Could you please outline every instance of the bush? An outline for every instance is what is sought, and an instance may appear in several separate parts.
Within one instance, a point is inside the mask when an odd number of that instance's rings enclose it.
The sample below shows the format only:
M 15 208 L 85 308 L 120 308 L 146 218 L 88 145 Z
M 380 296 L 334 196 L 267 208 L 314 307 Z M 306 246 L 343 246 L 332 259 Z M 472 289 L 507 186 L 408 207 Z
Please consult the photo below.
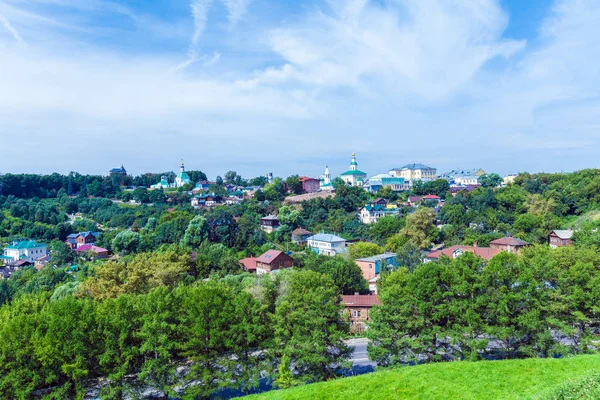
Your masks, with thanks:
M 600 398 L 600 374 L 596 374 L 590 376 L 566 383 L 553 390 L 546 395 L 539 398 L 541 400 L 595 400 Z

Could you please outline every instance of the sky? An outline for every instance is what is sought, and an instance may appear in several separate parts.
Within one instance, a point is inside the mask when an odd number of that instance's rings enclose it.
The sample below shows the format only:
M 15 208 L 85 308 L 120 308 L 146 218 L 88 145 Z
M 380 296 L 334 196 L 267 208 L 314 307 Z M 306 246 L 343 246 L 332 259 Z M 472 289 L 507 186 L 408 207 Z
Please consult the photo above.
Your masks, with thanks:
M 0 172 L 24 173 L 77 172 L 103 174 L 122 163 L 131 174 L 177 170 L 182 158 L 188 169 L 204 171 L 212 178 L 233 169 L 246 178 L 272 172 L 277 176 L 322 174 L 327 164 L 334 176 L 348 169 L 351 153 L 355 151 L 360 169 L 372 175 L 410 163 L 426 163 L 442 172 L 452 169 L 478 168 L 502 174 L 545 171 L 554 172 L 600 167 L 600 1 L 596 0 L 37 0 L 0 0 Z

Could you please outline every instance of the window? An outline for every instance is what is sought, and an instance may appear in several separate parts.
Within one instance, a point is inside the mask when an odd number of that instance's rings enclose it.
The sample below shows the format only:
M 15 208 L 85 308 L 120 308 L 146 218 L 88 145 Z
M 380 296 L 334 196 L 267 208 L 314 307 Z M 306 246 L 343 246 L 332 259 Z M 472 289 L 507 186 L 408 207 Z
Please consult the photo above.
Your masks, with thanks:
M 352 313 L 352 317 L 360 317 L 361 315 L 361 311 L 359 310 L 353 310 Z

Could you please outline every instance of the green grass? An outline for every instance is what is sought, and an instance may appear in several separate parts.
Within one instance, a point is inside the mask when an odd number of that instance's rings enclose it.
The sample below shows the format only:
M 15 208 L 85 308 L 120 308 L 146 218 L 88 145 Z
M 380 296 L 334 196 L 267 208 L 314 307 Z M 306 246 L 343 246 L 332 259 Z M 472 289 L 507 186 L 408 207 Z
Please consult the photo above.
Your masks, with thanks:
M 561 385 L 574 380 L 600 371 L 600 356 L 593 355 L 558 359 L 538 359 L 495 361 L 439 363 L 383 370 L 365 375 L 306 385 L 286 390 L 274 391 L 247 397 L 249 399 L 263 400 L 282 399 L 421 399 L 488 399 L 492 400 L 509 399 L 541 399 Z

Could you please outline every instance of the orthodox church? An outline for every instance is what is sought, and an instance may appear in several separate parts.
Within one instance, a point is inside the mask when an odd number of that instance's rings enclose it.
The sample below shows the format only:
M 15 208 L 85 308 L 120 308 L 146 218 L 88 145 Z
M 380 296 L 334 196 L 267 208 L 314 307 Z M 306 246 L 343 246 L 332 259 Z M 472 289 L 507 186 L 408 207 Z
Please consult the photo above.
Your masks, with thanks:
M 356 160 L 355 153 L 353 152 L 349 170 L 341 174 L 340 177 L 347 185 L 354 186 L 362 186 L 367 178 L 367 173 L 358 170 L 358 164 Z

